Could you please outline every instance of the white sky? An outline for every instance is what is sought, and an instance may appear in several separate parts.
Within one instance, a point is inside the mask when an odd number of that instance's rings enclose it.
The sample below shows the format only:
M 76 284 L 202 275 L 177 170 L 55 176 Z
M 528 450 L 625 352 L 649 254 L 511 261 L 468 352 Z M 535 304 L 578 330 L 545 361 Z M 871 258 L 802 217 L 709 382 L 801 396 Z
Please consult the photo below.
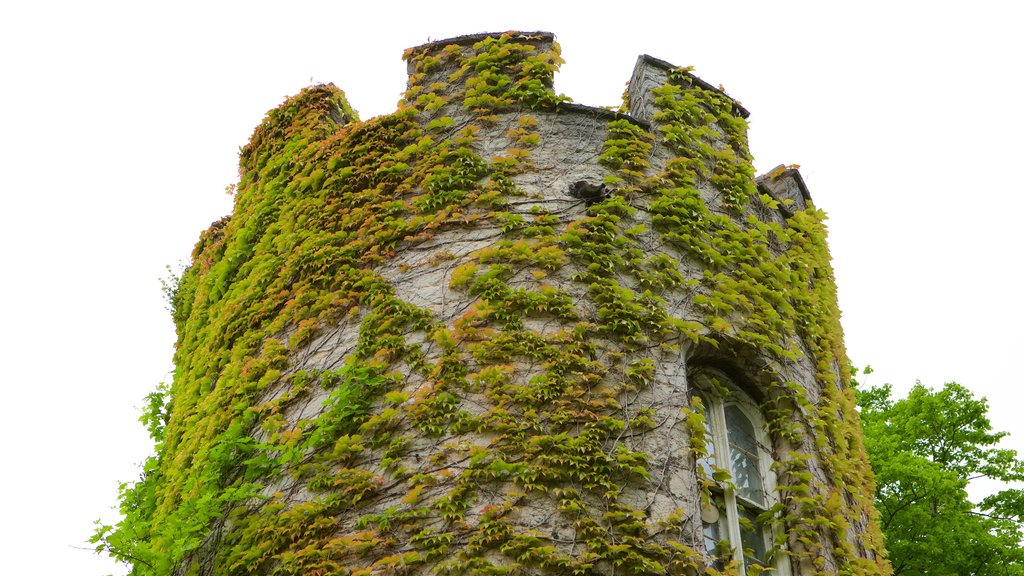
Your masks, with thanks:
M 520 0 L 513 2 L 335 2 L 11 2 L 0 5 L 0 251 L 4 265 L 0 281 L 0 467 L 2 574 L 122 574 L 112 562 L 82 550 L 95 518 L 113 521 L 117 482 L 132 479 L 151 446 L 137 417 L 144 396 L 171 371 L 173 328 L 159 289 L 165 266 L 185 262 L 200 231 L 231 209 L 224 187 L 236 181 L 237 153 L 266 111 L 314 80 L 338 84 L 364 119 L 392 111 L 406 80 L 402 49 L 430 40 L 483 31 L 546 30 L 556 33 L 566 59 L 555 88 L 584 105 L 617 105 L 638 53 L 647 53 L 679 65 L 693 65 L 701 78 L 724 86 L 752 112 L 750 140 L 759 173 L 781 164 L 798 163 L 817 204 L 828 212 L 848 350 L 855 363 L 877 368 L 868 383 L 892 382 L 902 394 L 918 379 L 933 388 L 953 379 L 989 398 L 994 426 L 1014 433 L 1007 445 L 1024 453 L 1023 381 L 1016 352 L 1024 347 L 1019 222 L 1024 206 L 1021 174 L 1024 35 L 1015 2 L 856 2 L 841 10 L 829 2 L 618 2 L 613 4 Z

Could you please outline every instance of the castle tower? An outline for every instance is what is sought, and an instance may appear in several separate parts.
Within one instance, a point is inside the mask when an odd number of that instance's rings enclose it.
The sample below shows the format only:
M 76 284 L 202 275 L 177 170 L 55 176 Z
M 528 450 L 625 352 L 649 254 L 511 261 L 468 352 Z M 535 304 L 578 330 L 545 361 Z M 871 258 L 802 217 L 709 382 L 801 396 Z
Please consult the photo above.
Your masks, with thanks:
M 621 110 L 574 105 L 552 90 L 560 59 L 552 34 L 508 32 L 433 42 L 407 51 L 409 86 L 396 113 L 360 122 L 334 85 L 311 86 L 269 113 L 242 152 L 234 213 L 203 233 L 174 298 L 178 337 L 175 378 L 166 410 L 156 401 L 149 422 L 159 445 L 143 479 L 121 495 L 127 518 L 105 537 L 111 550 L 134 563 L 134 574 L 759 574 L 887 574 L 872 504 L 873 486 L 850 389 L 824 225 L 798 172 L 782 167 L 756 178 L 746 142 L 746 109 L 686 70 L 644 55 L 638 60 Z

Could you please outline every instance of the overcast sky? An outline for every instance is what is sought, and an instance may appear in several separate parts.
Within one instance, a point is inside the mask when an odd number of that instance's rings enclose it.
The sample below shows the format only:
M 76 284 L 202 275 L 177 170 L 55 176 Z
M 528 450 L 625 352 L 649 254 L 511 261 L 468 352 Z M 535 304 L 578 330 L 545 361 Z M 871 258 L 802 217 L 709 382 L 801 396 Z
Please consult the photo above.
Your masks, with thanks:
M 482 31 L 545 30 L 556 33 L 566 60 L 555 89 L 586 105 L 617 105 L 638 54 L 647 53 L 678 65 L 691 65 L 710 84 L 721 84 L 750 110 L 750 140 L 759 173 L 781 164 L 799 164 L 816 204 L 830 214 L 831 243 L 849 354 L 856 364 L 876 367 L 867 383 L 891 382 L 902 395 L 917 379 L 932 387 L 954 379 L 989 399 L 995 427 L 1014 433 L 1006 445 L 1024 453 L 1024 384 L 1018 355 L 1024 347 L 1021 279 L 1022 131 L 1024 32 L 1014 2 L 857 2 L 842 10 L 827 2 L 553 2 L 330 2 L 25 2 L 0 6 L 0 243 L 4 266 L 0 281 L 0 492 L 6 500 L 0 520 L 1 574 L 121 574 L 113 562 L 81 550 L 96 518 L 114 521 L 117 483 L 138 477 L 137 465 L 152 448 L 137 418 L 143 397 L 170 374 L 174 333 L 159 287 L 167 265 L 185 263 L 199 232 L 232 208 L 224 189 L 237 180 L 237 153 L 267 110 L 312 82 L 333 82 L 344 90 L 363 119 L 392 111 L 406 82 L 402 50 L 427 41 Z

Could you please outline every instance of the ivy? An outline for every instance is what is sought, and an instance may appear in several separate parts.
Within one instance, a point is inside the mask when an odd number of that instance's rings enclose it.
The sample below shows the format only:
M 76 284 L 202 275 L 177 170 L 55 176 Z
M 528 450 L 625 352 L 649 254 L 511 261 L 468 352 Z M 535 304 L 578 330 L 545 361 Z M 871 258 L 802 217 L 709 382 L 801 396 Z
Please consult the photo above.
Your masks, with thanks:
M 397 112 L 362 122 L 333 85 L 310 86 L 269 113 L 242 152 L 234 212 L 204 231 L 170 297 L 178 336 L 173 385 L 149 395 L 143 421 L 157 445 L 139 482 L 121 486 L 121 523 L 96 529 L 96 546 L 132 566 L 132 574 L 361 574 L 410 572 L 456 574 L 687 574 L 706 569 L 693 522 L 684 509 L 656 519 L 635 497 L 663 490 L 650 443 L 667 421 L 661 406 L 645 401 L 666 377 L 663 364 L 683 362 L 695 345 L 758 351 L 770 430 L 777 440 L 801 447 L 813 442 L 816 459 L 795 448 L 778 463 L 783 505 L 771 512 L 802 548 L 790 550 L 796 560 L 844 574 L 879 574 L 886 570 L 872 526 L 855 548 L 853 522 L 870 517 L 871 477 L 865 470 L 851 399 L 836 367 L 845 365 L 822 213 L 811 207 L 784 218 L 773 198 L 758 191 L 746 142 L 746 124 L 732 100 L 677 69 L 653 94 L 657 112 L 650 127 L 621 114 L 599 123 L 606 137 L 592 145 L 607 195 L 572 205 L 570 197 L 537 188 L 550 119 L 570 112 L 552 86 L 561 58 L 551 36 L 511 32 L 430 44 L 407 52 L 410 82 Z M 679 415 L 693 463 L 706 454 L 704 414 L 696 401 Z M 414 305 L 402 282 L 428 273 L 437 280 L 443 310 Z M 801 383 L 777 381 L 771 366 L 809 365 L 822 398 L 812 400 Z M 549 517 L 532 530 L 523 519 L 539 508 Z M 452 238 L 486 238 L 467 249 Z

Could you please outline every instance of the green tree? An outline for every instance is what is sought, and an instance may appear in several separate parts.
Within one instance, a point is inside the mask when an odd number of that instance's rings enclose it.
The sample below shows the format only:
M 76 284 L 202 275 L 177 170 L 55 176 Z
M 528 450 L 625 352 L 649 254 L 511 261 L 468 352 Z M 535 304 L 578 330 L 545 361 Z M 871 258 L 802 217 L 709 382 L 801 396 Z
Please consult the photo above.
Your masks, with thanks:
M 1015 451 L 997 446 L 1008 433 L 991 431 L 986 398 L 975 399 L 971 391 L 952 381 L 936 392 L 917 383 L 905 399 L 893 400 L 891 385 L 858 390 L 858 403 L 865 432 L 866 448 L 877 479 L 876 502 L 895 576 L 937 575 L 964 576 L 1024 575 L 1024 549 L 1021 545 L 1024 514 L 1024 491 L 1010 487 L 1009 483 L 1024 480 L 1024 465 Z M 995 481 L 1006 488 L 978 502 L 972 502 L 966 490 L 969 482 L 983 478 Z

